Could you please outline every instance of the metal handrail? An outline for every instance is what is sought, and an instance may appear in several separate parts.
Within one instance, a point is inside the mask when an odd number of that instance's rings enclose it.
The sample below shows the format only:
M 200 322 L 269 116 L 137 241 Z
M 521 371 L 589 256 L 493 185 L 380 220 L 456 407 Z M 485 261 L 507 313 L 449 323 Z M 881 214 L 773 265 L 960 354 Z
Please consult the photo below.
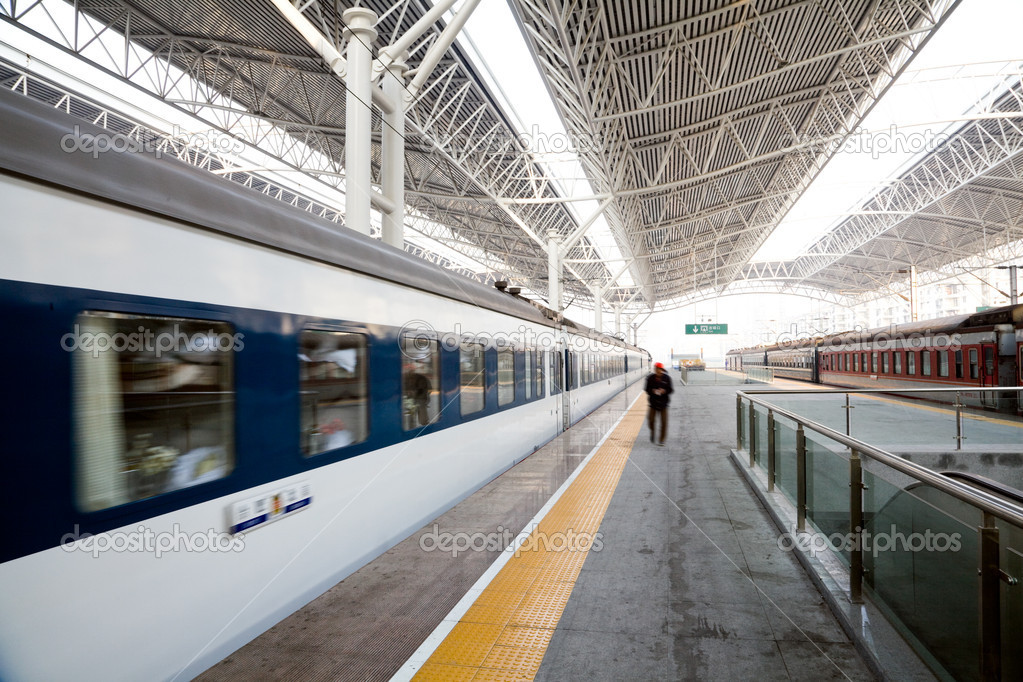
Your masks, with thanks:
M 913 478 L 926 483 L 937 489 L 1023 529 L 1023 507 L 1007 505 L 1004 501 L 990 494 L 974 490 L 963 484 L 942 476 L 922 466 L 813 421 L 790 411 L 754 397 L 751 393 L 766 394 L 793 393 L 793 391 L 737 391 L 737 394 L 760 406 L 770 410 L 776 415 L 781 415 L 854 450 Z M 806 391 L 813 393 L 833 392 L 846 393 L 851 391 Z M 863 389 L 864 393 L 874 389 Z
M 958 384 L 957 387 L 943 388 L 897 388 L 859 389 L 759 389 L 750 389 L 742 392 L 748 395 L 754 394 L 828 394 L 869 393 L 892 394 L 929 393 L 978 392 L 1023 392 L 1023 387 L 964 387 Z

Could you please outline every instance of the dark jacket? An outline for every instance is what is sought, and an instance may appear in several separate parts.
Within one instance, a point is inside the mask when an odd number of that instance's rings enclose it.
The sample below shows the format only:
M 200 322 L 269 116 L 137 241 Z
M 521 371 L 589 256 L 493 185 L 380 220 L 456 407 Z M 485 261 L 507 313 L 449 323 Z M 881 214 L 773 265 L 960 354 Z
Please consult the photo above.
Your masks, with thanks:
M 670 395 L 673 391 L 672 382 L 666 371 L 659 378 L 656 373 L 648 375 L 646 380 L 645 391 L 648 395 L 649 406 L 655 409 L 664 409 L 670 403 Z M 654 395 L 653 390 L 658 388 L 664 389 L 665 393 L 661 395 Z

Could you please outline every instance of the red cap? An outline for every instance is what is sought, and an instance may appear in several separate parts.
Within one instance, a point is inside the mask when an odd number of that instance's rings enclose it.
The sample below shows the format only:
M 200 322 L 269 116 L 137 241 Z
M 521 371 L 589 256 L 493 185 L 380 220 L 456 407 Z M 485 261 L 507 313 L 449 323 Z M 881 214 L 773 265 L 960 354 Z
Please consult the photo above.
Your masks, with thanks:
M 664 367 L 664 365 L 662 363 L 658 362 L 656 363 L 655 364 L 655 368 L 659 368 L 663 369 Z

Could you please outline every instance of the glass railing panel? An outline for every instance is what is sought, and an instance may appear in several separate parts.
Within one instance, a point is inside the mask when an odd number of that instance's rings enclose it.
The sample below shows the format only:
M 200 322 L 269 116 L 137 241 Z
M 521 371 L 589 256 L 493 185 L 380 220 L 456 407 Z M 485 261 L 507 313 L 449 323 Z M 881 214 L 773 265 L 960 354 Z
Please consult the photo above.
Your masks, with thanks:
M 845 563 L 849 564 L 849 551 L 845 539 L 850 532 L 849 505 L 849 454 L 844 447 L 822 435 L 806 431 L 807 481 L 807 518 L 821 535 L 826 537 L 830 545 Z
M 775 483 L 776 489 L 783 493 L 794 505 L 797 501 L 797 468 L 796 423 L 787 418 L 775 415 Z
M 814 392 L 804 393 L 785 393 L 765 395 L 760 396 L 771 404 L 795 413 L 806 420 L 814 422 L 845 434 L 845 393 Z
M 755 430 L 756 446 L 755 453 L 756 457 L 755 461 L 760 466 L 766 468 L 767 464 L 768 438 L 767 421 L 767 408 L 757 405 L 756 410 Z
M 1000 556 L 1000 566 L 1006 575 L 1006 580 L 1002 581 L 1000 588 L 1001 598 L 1000 604 L 1001 616 L 1001 676 L 1003 680 L 1023 680 L 1023 645 L 1020 640 L 1023 636 L 1023 529 L 1001 520 L 996 520 L 996 526 L 999 530 Z
M 737 405 L 737 419 L 738 439 L 741 449 L 748 451 L 749 445 L 747 433 L 748 431 L 748 422 L 747 411 L 749 403 L 744 400 L 740 400 Z
M 925 657 L 931 657 L 956 680 L 976 680 L 979 675 L 979 579 L 977 573 L 979 550 L 978 527 L 982 517 L 977 509 L 929 486 L 915 482 L 892 470 L 882 471 L 882 466 L 870 461 L 871 471 L 864 471 L 864 515 L 866 520 L 864 546 L 865 584 L 911 643 L 916 643 Z

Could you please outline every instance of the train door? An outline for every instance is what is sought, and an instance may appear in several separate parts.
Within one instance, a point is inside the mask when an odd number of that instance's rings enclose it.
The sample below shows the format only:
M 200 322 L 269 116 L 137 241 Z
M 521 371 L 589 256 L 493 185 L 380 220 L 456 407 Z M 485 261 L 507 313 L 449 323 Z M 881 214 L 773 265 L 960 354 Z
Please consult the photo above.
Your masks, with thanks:
M 981 351 L 980 384 L 983 387 L 992 387 L 998 385 L 997 351 L 995 344 L 982 344 Z
M 571 405 L 572 389 L 575 388 L 574 382 L 575 360 L 574 353 L 566 350 L 563 348 L 560 354 L 564 357 L 562 382 L 564 389 L 562 393 L 562 426 L 563 430 L 567 430 L 572 425 L 571 412 Z
M 564 383 L 563 356 L 564 358 L 563 342 L 559 341 L 549 353 L 550 363 L 548 374 L 549 380 L 549 393 L 554 399 L 554 413 L 556 428 L 559 433 L 565 429 L 566 425 L 563 418 L 565 399 L 567 388 Z

